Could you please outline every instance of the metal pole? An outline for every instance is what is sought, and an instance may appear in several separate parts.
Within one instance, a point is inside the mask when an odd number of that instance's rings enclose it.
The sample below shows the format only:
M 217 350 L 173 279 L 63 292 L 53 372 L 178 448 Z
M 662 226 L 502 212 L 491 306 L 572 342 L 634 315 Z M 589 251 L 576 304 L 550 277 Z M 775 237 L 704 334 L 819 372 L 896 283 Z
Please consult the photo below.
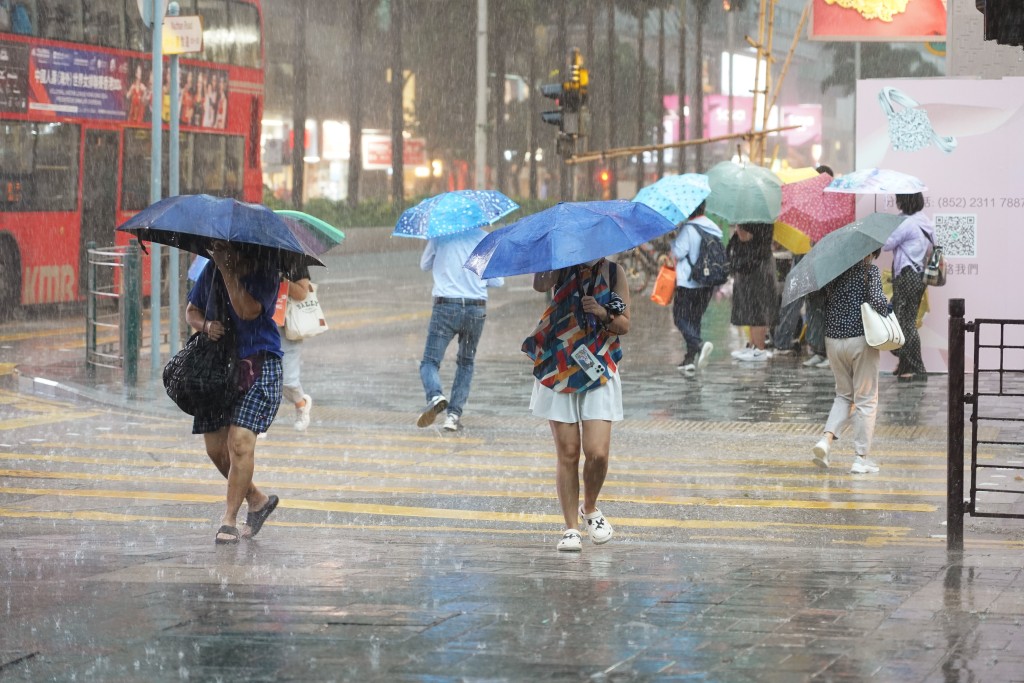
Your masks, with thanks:
M 963 496 L 964 480 L 964 468 L 965 348 L 964 299 L 950 299 L 949 303 L 948 344 L 947 433 L 947 551 L 963 552 L 963 528 L 964 506 Z
M 170 56 L 170 110 L 169 133 L 169 160 L 168 164 L 169 180 L 169 196 L 179 195 L 180 171 L 180 144 L 180 90 L 179 57 L 175 54 Z M 169 291 L 168 305 L 169 309 L 169 353 L 172 357 L 180 348 L 180 256 L 178 248 L 170 248 L 168 273 Z M 179 2 L 171 1 L 168 6 L 168 16 L 178 16 L 180 11 Z
M 125 263 L 124 287 L 122 293 L 121 327 L 122 331 L 122 353 L 124 366 L 124 380 L 127 387 L 134 388 L 138 381 L 138 368 L 142 331 L 141 290 L 140 282 L 141 272 L 141 259 L 138 241 L 129 242 Z
M 475 153 L 474 159 L 475 169 L 475 188 L 479 190 L 485 189 L 486 183 L 487 143 L 487 90 L 488 0 L 477 0 L 477 21 L 476 108 Z
M 87 376 L 91 378 L 95 377 L 96 369 L 93 363 L 97 340 L 96 325 L 97 308 L 96 301 L 96 266 L 94 262 L 92 252 L 97 246 L 95 241 L 90 241 L 86 243 L 87 257 L 86 261 L 87 273 L 86 348 L 86 364 Z
M 150 202 L 156 204 L 162 197 L 161 175 L 162 163 L 162 104 L 163 100 L 162 45 L 162 3 L 158 0 L 149 0 L 152 8 L 153 23 L 152 36 L 152 76 L 153 90 L 151 98 L 151 153 Z M 153 379 L 158 376 L 161 365 L 160 342 L 162 268 L 160 244 L 152 242 L 150 252 L 151 279 L 150 286 L 151 336 L 151 367 Z

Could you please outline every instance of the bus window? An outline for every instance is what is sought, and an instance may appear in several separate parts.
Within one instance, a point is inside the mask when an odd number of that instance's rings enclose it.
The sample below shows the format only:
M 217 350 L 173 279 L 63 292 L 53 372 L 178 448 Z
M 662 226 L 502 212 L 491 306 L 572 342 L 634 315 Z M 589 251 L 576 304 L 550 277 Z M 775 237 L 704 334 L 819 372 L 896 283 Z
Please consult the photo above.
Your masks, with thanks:
M 234 43 L 233 63 L 240 66 L 256 68 L 260 68 L 260 31 L 258 11 L 254 5 L 237 1 L 233 1 L 230 6 L 231 14 L 231 30 Z
M 144 24 L 138 10 L 136 0 L 124 0 L 125 9 L 121 12 L 125 19 L 126 47 L 130 50 L 145 52 L 151 52 L 152 46 L 151 31 Z
M 74 211 L 77 207 L 79 127 L 73 125 L 53 123 L 22 123 L 6 122 L 0 126 L 0 211 Z
M 38 34 L 45 38 L 82 42 L 83 38 L 82 21 L 82 7 L 81 0 L 37 0 L 37 9 L 39 29 Z
M 84 3 L 84 10 L 83 21 L 85 42 L 106 47 L 124 48 L 124 5 L 122 0 L 90 0 Z
M 206 193 L 217 196 L 222 196 L 224 192 L 225 148 L 225 136 L 197 134 L 195 141 L 192 173 L 193 193 Z
M 238 199 L 242 198 L 244 151 L 244 141 L 242 137 L 233 136 L 226 139 L 224 182 L 224 195 Z
M 24 0 L 0 0 L 0 8 L 4 12 L 0 12 L 0 32 L 8 32 L 23 35 L 36 35 L 37 21 L 34 3 Z
M 231 46 L 231 37 L 228 16 L 227 0 L 198 0 L 197 4 L 198 14 L 202 17 L 204 47 L 201 58 L 204 60 L 225 63 L 230 62 Z
M 59 210 L 72 211 L 77 208 L 79 130 L 78 126 L 56 123 L 34 124 L 36 130 L 35 153 L 32 182 L 36 201 L 34 209 L 39 210 Z
M 138 211 L 149 205 L 150 189 L 151 136 L 149 131 L 144 129 L 126 129 L 124 136 L 122 183 L 122 209 L 128 211 Z

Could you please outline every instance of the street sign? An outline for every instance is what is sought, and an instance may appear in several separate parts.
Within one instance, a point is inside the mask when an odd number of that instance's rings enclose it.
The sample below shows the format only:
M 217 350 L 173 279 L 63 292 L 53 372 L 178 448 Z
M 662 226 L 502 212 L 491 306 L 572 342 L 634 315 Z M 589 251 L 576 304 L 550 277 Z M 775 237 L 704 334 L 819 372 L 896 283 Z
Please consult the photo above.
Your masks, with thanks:
M 167 16 L 163 22 L 163 54 L 172 55 L 201 52 L 203 48 L 203 32 L 201 18 L 197 16 L 179 16 L 175 17 Z
M 152 28 L 153 24 L 152 10 L 154 5 L 154 0 L 137 0 L 137 5 L 144 24 L 148 28 Z M 160 18 L 166 17 L 167 8 L 169 0 L 155 0 L 158 10 Z

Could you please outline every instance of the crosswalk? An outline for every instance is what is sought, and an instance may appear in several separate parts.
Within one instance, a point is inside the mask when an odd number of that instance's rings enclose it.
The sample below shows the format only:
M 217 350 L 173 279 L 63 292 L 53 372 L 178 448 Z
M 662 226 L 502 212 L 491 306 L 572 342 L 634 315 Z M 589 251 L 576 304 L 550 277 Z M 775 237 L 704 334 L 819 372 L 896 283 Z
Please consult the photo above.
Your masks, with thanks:
M 884 467 L 878 475 L 854 476 L 839 467 L 823 474 L 809 464 L 804 434 L 773 433 L 769 438 L 737 440 L 727 424 L 690 438 L 646 420 L 640 430 L 626 422 L 614 428 L 611 468 L 600 502 L 621 541 L 698 541 L 707 543 L 859 546 L 943 544 L 945 454 L 939 442 L 892 440 L 890 450 L 878 456 Z M 527 536 L 551 543 L 563 525 L 554 494 L 553 457 L 549 434 L 536 420 L 509 418 L 490 426 L 451 435 L 404 426 L 357 427 L 378 422 L 356 411 L 323 409 L 322 423 L 303 435 L 275 426 L 257 448 L 256 482 L 263 490 L 278 493 L 282 502 L 267 528 L 309 534 L 328 529 L 359 529 L 372 532 Z M 0 521 L 45 521 L 202 527 L 217 518 L 225 484 L 204 454 L 200 438 L 192 435 L 186 420 L 67 403 L 0 391 Z M 978 543 L 1022 545 L 1013 541 L 990 539 Z

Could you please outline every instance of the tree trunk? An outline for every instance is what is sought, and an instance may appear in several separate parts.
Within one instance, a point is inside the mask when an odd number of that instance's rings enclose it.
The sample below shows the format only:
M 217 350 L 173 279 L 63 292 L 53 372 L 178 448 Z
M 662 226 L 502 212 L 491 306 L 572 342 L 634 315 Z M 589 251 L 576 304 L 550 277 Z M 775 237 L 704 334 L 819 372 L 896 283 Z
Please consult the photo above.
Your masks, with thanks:
M 695 75 L 693 106 L 692 105 L 693 136 L 698 139 L 704 136 L 704 100 L 703 83 L 704 45 L 703 27 L 708 18 L 709 0 L 697 0 L 696 44 Z M 695 172 L 702 172 L 704 168 L 704 145 L 696 145 L 695 150 Z
M 533 48 L 529 52 L 529 73 L 530 101 L 532 105 L 532 112 L 528 119 L 529 161 L 529 186 L 528 191 L 530 200 L 536 200 L 538 196 L 538 167 L 536 155 L 539 144 L 539 136 L 538 125 L 540 113 L 538 100 L 543 100 L 538 96 L 538 67 L 536 38 L 534 35 Z
M 307 63 L 306 50 L 308 17 L 307 0 L 299 0 L 295 15 L 295 41 L 293 53 L 293 102 L 292 113 L 293 143 L 291 164 L 292 168 L 292 189 L 291 202 L 294 209 L 299 210 L 303 208 L 304 196 L 305 121 L 307 117 Z
M 686 123 L 685 117 L 687 85 L 686 71 L 687 65 L 686 48 L 687 0 L 680 0 L 679 42 L 678 69 L 678 84 L 677 91 L 678 95 L 679 139 L 681 141 L 687 138 Z M 687 147 L 681 147 L 677 149 L 678 159 L 678 170 L 680 174 L 686 171 Z
M 568 41 L 567 32 L 567 13 L 566 2 L 558 2 L 557 48 L 559 63 L 559 80 L 565 82 L 568 73 L 567 66 Z M 570 169 L 559 155 L 556 155 L 559 171 L 559 201 L 573 201 L 572 193 Z
M 665 74 L 665 9 L 663 5 L 659 10 L 658 68 L 657 85 L 657 111 L 661 112 L 657 123 L 659 132 L 657 143 L 663 142 L 664 116 Z M 657 175 L 659 179 L 665 176 L 665 163 L 664 158 L 665 150 L 657 150 Z
M 647 145 L 644 118 L 646 104 L 646 94 L 644 85 L 645 75 L 645 31 L 646 5 L 643 5 L 638 24 L 638 87 L 637 110 L 637 130 L 636 145 Z M 638 192 L 644 185 L 644 168 L 643 153 L 637 153 L 636 186 Z
M 402 46 L 402 0 L 390 0 L 391 41 L 392 45 L 391 62 L 391 100 L 392 196 L 392 200 L 396 213 L 404 210 L 404 119 L 403 100 L 404 78 Z
M 362 166 L 361 147 L 361 140 L 363 113 L 363 61 L 362 38 L 364 31 L 364 0 L 354 0 L 351 5 L 354 15 L 351 28 L 350 67 L 351 78 L 350 82 L 349 103 L 351 108 L 349 113 L 350 125 L 350 157 L 347 190 L 348 195 L 347 199 L 349 207 L 356 207 L 359 202 L 359 191 Z
M 606 149 L 611 149 L 615 146 L 616 136 L 616 115 L 615 56 L 618 42 L 615 31 L 615 0 L 607 0 L 607 76 L 608 86 L 607 119 L 607 132 Z M 618 179 L 616 167 L 618 162 L 614 159 L 609 159 L 607 163 L 610 180 L 610 199 L 618 198 L 617 189 Z
M 595 36 L 595 0 L 585 0 L 584 8 L 585 18 L 585 43 L 584 66 L 589 71 L 588 60 L 593 59 Z M 585 165 L 581 167 L 584 174 L 582 193 L 586 199 L 594 199 L 596 194 L 595 189 L 595 177 L 593 165 Z M 585 151 L 592 148 L 592 126 L 587 126 L 586 135 L 582 138 L 580 151 Z M 588 115 L 588 120 L 590 120 L 589 112 L 590 108 L 589 103 L 586 108 Z
M 500 15 L 494 18 L 498 20 L 491 24 L 499 29 L 499 33 L 492 34 L 492 38 L 489 42 L 494 48 L 494 79 L 491 86 L 494 97 L 493 109 L 494 115 L 494 124 L 493 128 L 496 152 L 493 158 L 496 172 L 496 190 L 508 194 L 509 175 L 508 170 L 508 163 L 504 155 L 505 151 L 508 147 L 507 140 L 505 89 L 505 78 L 507 54 L 507 41 L 500 39 Z

